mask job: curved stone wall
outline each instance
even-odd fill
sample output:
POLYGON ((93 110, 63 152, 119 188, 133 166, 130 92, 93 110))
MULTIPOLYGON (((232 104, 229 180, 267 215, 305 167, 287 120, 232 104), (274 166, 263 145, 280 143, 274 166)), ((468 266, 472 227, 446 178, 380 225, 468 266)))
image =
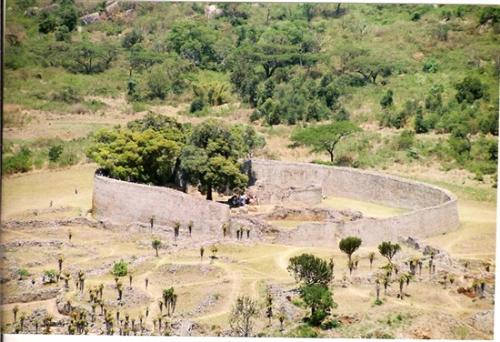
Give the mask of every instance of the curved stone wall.
MULTIPOLYGON (((285 193, 289 188, 302 189, 312 188, 314 197, 308 192, 305 199, 315 202, 317 195, 346 197, 410 209, 409 213, 387 218, 366 218, 339 223, 331 222, 302 224, 295 229, 281 232, 275 242, 309 246, 319 246, 336 247, 339 238, 351 235, 361 236, 365 245, 376 244, 385 240, 396 240, 400 237, 410 236, 420 238, 440 234, 457 229, 459 225, 457 203, 455 196, 449 192, 437 187, 384 174, 354 169, 325 166, 312 164, 262 160, 252 160, 245 163, 246 170, 249 172, 251 183, 258 182, 260 188, 285 193)), ((150 218, 154 215, 156 225, 171 227, 175 221, 179 221, 184 228, 191 219, 194 224, 194 230, 216 236, 221 234, 220 228, 223 223, 230 221, 230 208, 226 205, 195 197, 173 189, 127 182, 116 180, 96 174, 94 178, 93 211, 98 219, 114 224, 142 223, 148 225, 150 218)), ((279 196, 273 200, 280 200, 279 196)))
POLYGON ((193 232, 212 233, 219 232, 222 223, 229 221, 230 211, 228 206, 220 203, 209 201, 169 188, 127 182, 113 179, 95 174, 94 179, 93 204, 93 212, 98 219, 114 224, 121 224, 140 223, 149 225, 150 219, 154 214, 156 225, 172 227, 175 221, 180 221, 183 231, 189 222, 193 220, 193 232))
POLYGON ((378 203, 413 210, 404 214, 387 218, 364 218, 359 220, 341 223, 307 223, 299 226, 293 230, 282 232, 278 238, 279 242, 310 246, 336 246, 338 239, 347 236, 354 235, 362 237, 364 244, 371 245, 386 240, 396 240, 400 237, 410 236, 422 238, 443 233, 457 229, 459 225, 457 201, 453 194, 441 188, 380 173, 347 168, 335 167, 312 164, 262 160, 253 160, 246 163, 246 167, 252 182, 259 181, 260 187, 264 183, 285 189, 291 186, 302 187, 312 184, 318 185, 322 190, 323 196, 337 196, 378 203))

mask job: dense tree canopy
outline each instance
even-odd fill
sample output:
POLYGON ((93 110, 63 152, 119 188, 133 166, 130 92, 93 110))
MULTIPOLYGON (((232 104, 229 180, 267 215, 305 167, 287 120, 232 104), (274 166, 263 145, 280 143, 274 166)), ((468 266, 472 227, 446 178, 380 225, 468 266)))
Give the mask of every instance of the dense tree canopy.
POLYGON ((242 171, 239 159, 249 155, 264 143, 261 137, 250 126, 237 126, 229 127, 220 121, 208 120, 192 128, 188 125, 183 125, 170 118, 161 115, 149 114, 145 118, 131 122, 124 128, 98 131, 94 136, 94 143, 87 152, 88 156, 100 165, 104 173, 114 178, 135 182, 147 183, 157 185, 171 185, 184 187, 188 184, 195 186, 211 200, 213 190, 222 193, 244 190, 247 186, 248 178, 242 171))
POLYGON ((291 258, 289 261, 288 271, 293 274, 298 282, 302 282, 307 285, 316 284, 327 285, 331 281, 332 275, 332 265, 322 259, 310 254, 303 254, 291 258))

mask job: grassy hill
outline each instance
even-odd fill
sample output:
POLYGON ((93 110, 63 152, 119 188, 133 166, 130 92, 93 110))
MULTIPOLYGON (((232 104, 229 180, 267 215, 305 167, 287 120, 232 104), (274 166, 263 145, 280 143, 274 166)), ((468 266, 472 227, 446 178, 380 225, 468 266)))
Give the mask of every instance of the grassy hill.
POLYGON ((455 169, 467 169, 477 181, 496 184, 498 117, 498 91, 500 14, 498 8, 477 6, 387 5, 329 4, 284 5, 266 4, 219 4, 209 8, 207 4, 123 3, 106 7, 106 2, 37 1, 7 1, 4 97, 4 172, 11 173, 27 171, 34 168, 59 167, 87 161, 84 152, 90 141, 88 135, 97 129, 126 122, 149 111, 176 116, 181 121, 196 121, 203 117, 218 116, 230 121, 253 122, 269 142, 261 154, 270 158, 326 161, 328 156, 290 145, 289 135, 295 130, 322 122, 337 121, 344 116, 362 127, 364 131, 343 140, 337 150, 335 164, 366 168, 390 168, 421 164, 444 172, 455 169), (94 12, 98 20, 89 24, 82 22, 94 12))

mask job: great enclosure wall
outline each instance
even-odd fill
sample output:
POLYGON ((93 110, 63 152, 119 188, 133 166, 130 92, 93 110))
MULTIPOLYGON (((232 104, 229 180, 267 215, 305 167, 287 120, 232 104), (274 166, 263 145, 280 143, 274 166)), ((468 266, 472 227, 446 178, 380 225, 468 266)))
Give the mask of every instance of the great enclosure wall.
MULTIPOLYGON (((280 206, 303 207, 313 207, 320 202, 323 197, 330 196, 345 197, 362 201, 378 203, 393 207, 408 209, 405 213, 385 218, 362 217, 350 220, 323 220, 319 222, 307 222, 300 224, 295 228, 282 231, 275 236, 274 242, 304 246, 319 246, 332 247, 336 245, 338 239, 347 236, 361 236, 365 245, 374 245, 386 240, 394 240, 409 236, 420 238, 441 234, 457 229, 459 225, 457 199, 453 194, 441 188, 380 173, 347 168, 298 163, 254 159, 244 163, 250 179, 249 192, 252 192, 260 204, 274 204, 280 206)), ((135 224, 148 225, 153 216, 157 225, 173 226, 174 222, 179 222, 183 225, 193 221, 193 235, 218 237, 223 235, 221 227, 225 222, 234 227, 237 221, 228 205, 212 201, 208 201, 173 189, 121 181, 96 174, 94 179, 93 210, 95 217, 103 222, 114 225, 124 225, 135 224)))

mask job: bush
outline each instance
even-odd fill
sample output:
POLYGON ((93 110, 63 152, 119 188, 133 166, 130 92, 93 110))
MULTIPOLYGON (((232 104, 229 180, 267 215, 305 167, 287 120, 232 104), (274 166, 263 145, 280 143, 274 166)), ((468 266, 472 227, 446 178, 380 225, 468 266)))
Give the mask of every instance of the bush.
POLYGON ((291 337, 308 338, 314 338, 319 337, 318 333, 311 327, 308 325, 303 324, 299 326, 292 331, 291 331, 289 336, 291 337))
POLYGON ((393 92, 392 90, 388 90, 384 95, 380 101, 380 104, 382 108, 385 108, 389 107, 393 105, 393 92))
POLYGON ((427 73, 436 73, 438 70, 438 63, 433 59, 427 59, 424 63, 422 70, 427 73))
POLYGON ((410 19, 412 21, 419 21, 421 18, 421 14, 419 12, 415 12, 411 14, 410 19))
POLYGON ((437 40, 438 39, 440 41, 447 41, 448 39, 448 33, 449 29, 447 25, 438 24, 440 25, 435 29, 434 34, 437 40))
POLYGON ((71 151, 67 151, 60 156, 59 161, 59 166, 63 167, 75 165, 79 160, 77 154, 71 151))
POLYGON ((121 43, 122 47, 126 48, 130 48, 143 40, 143 37, 142 33, 138 30, 135 29, 130 32, 126 34, 121 43))
POLYGON ((17 270, 17 275, 19 276, 19 280, 22 280, 28 277, 29 275, 30 277, 30 273, 28 272, 29 271, 23 268, 21 268, 17 270))
POLYGON ((205 108, 205 103, 203 99, 199 97, 196 97, 191 103, 190 108, 190 112, 193 113, 203 110, 204 106, 205 108))
POLYGON ((334 319, 327 321, 322 324, 321 327, 324 330, 328 330, 337 328, 341 326, 341 322, 335 319, 334 319))
POLYGON ((462 82, 455 85, 455 89, 457 90, 456 98, 459 103, 465 102, 469 103, 473 103, 473 102, 486 96, 487 95, 485 87, 479 79, 471 77, 465 77, 462 82))
POLYGON ((57 274, 58 273, 54 270, 45 270, 43 273, 43 274, 45 278, 45 283, 52 283, 56 282, 57 274))
POLYGON ((49 161, 54 163, 58 161, 63 151, 63 146, 61 145, 55 145, 51 147, 50 148, 48 154, 49 161))
POLYGON ((398 149, 401 150, 406 150, 412 147, 415 142, 415 132, 408 130, 403 130, 397 139, 396 144, 398 149))
POLYGON ((67 86, 63 88, 58 92, 57 92, 52 95, 52 100, 67 103, 75 103, 81 100, 81 98, 77 90, 71 86, 67 86))
POLYGON ((115 262, 113 265, 112 274, 115 276, 119 277, 126 276, 128 272, 128 265, 125 261, 121 260, 119 262, 115 262))
POLYGON ((19 152, 11 156, 4 157, 4 160, 2 166, 3 172, 6 174, 11 174, 21 172, 29 172, 32 168, 32 153, 29 148, 23 147, 19 152))

